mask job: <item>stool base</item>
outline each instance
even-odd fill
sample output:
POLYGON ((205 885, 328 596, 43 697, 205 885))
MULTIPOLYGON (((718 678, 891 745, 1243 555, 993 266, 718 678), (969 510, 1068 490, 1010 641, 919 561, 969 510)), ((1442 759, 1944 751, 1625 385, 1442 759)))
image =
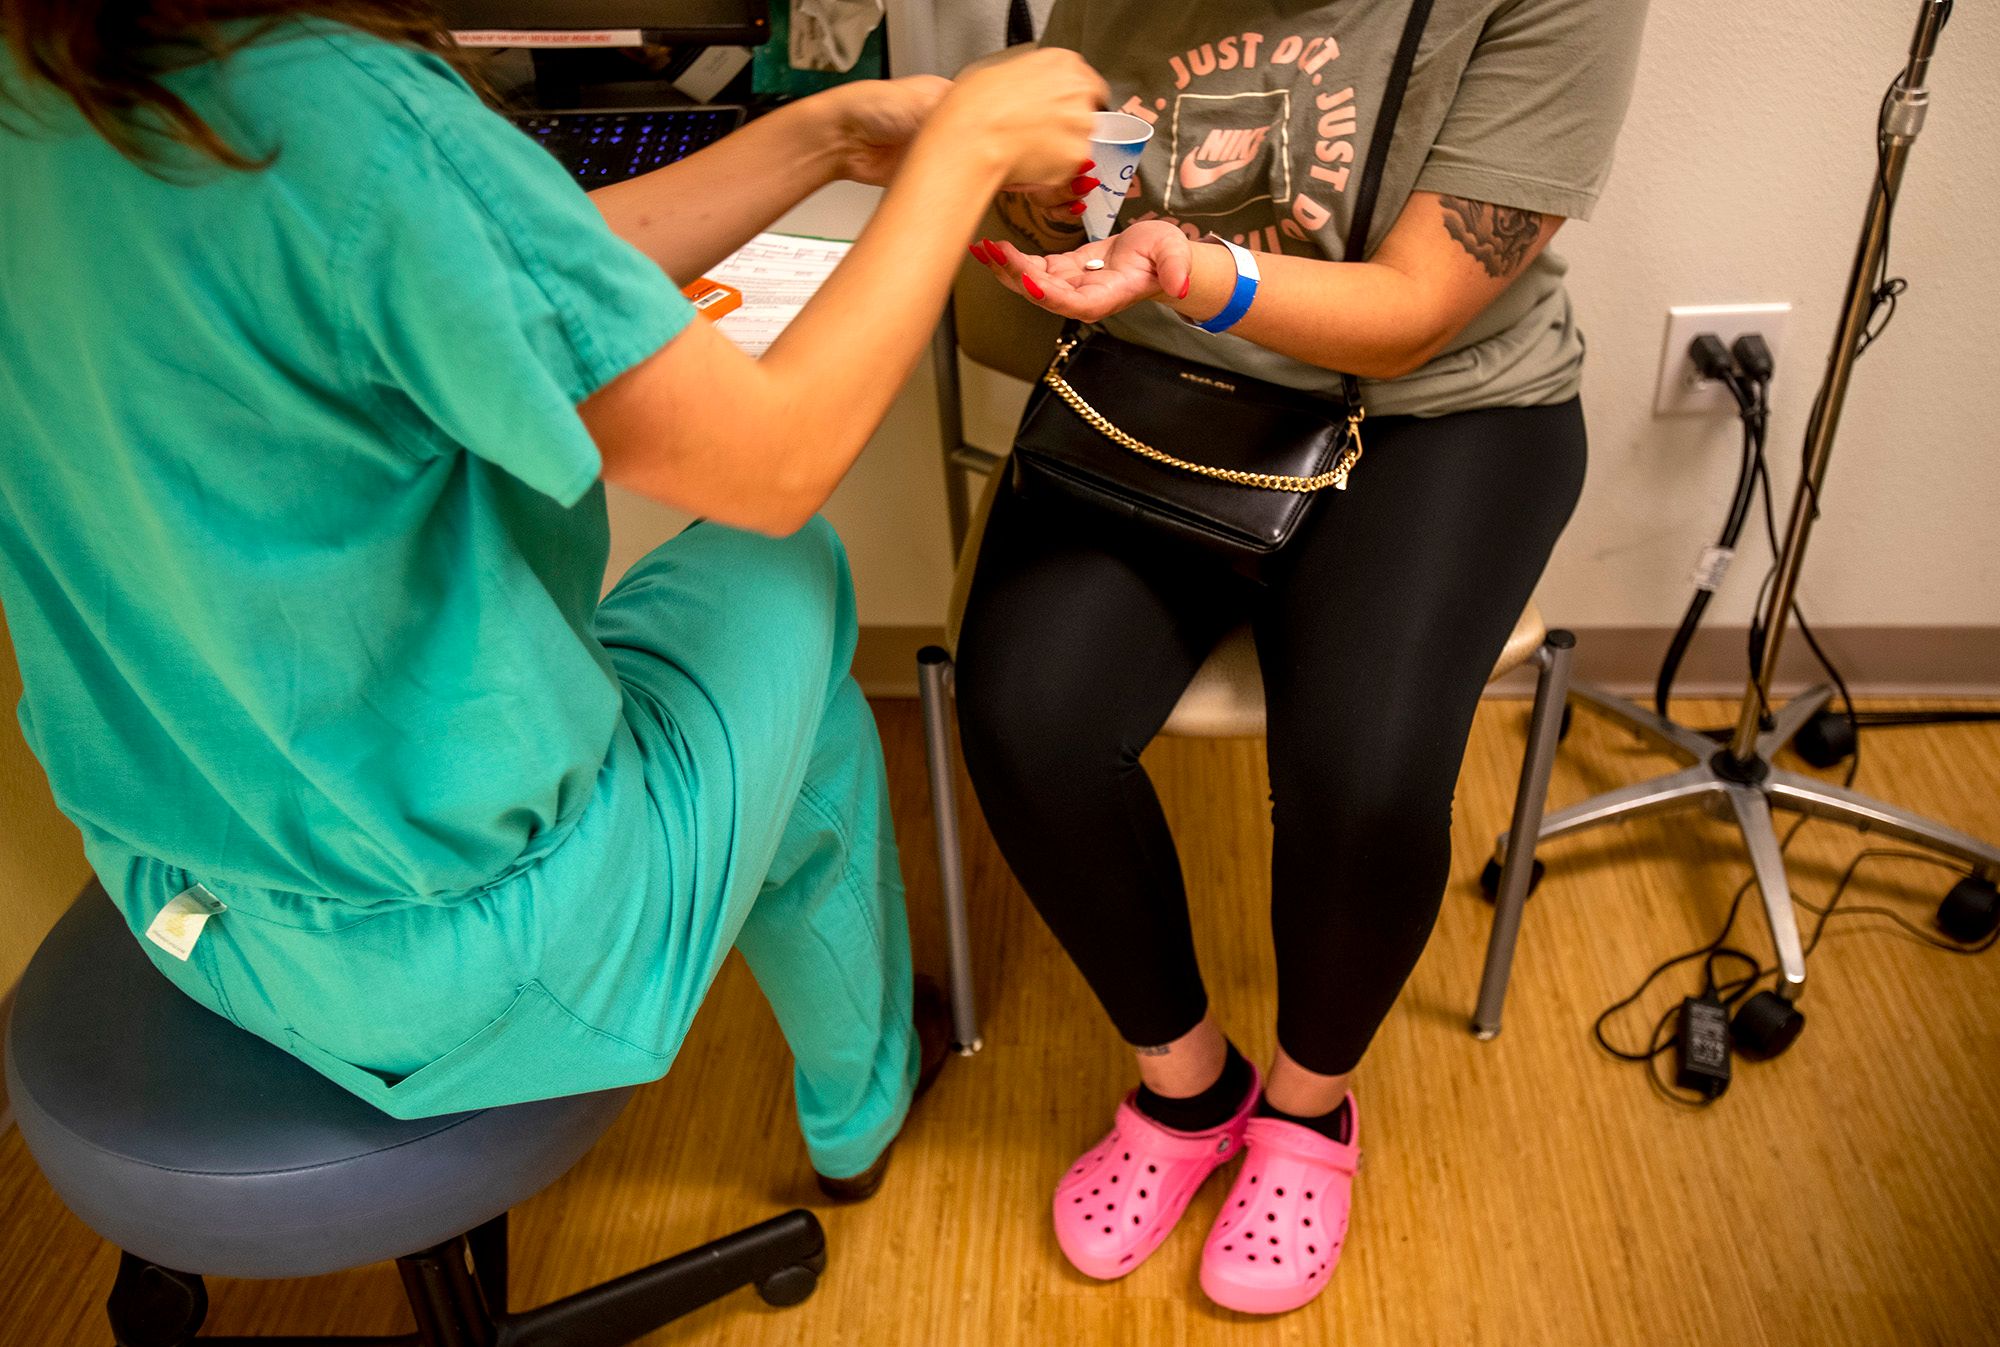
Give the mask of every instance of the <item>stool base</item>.
POLYGON ((106 1308, 117 1347, 180 1347, 191 1342, 219 1347, 548 1347, 620 1347, 745 1285, 754 1285, 767 1303, 791 1306, 809 1297, 826 1262, 824 1234, 815 1216, 795 1210, 684 1253, 528 1312, 507 1311, 507 1235, 505 1215, 444 1243, 396 1260, 417 1328, 398 1336, 314 1336, 196 1337, 209 1307, 204 1279, 124 1253, 106 1308))

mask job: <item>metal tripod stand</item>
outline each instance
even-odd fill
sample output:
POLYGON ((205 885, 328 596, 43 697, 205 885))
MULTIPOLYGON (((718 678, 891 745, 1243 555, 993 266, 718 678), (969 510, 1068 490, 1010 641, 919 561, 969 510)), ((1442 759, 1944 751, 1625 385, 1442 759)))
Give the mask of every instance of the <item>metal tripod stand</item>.
MULTIPOLYGON (((1572 689, 1572 698, 1633 729, 1684 763, 1679 771, 1607 793, 1543 817, 1538 845, 1615 821, 1698 806, 1739 825, 1771 932, 1779 970, 1777 993, 1760 1008, 1765 1052, 1782 1051, 1803 1021, 1789 1006, 1801 995, 1806 978, 1805 959, 1772 813, 1779 809, 1840 822, 1922 846, 1964 862, 1987 882, 2000 882, 2000 849, 1939 823, 1835 785, 1774 767, 1772 759, 1831 700, 1831 688, 1817 686, 1770 715, 1769 695, 1852 370, 1868 324, 1898 187, 1927 108, 1926 73, 1951 0, 1924 0, 1906 68, 1889 95, 1881 129, 1879 166, 1822 393, 1807 431, 1805 461, 1769 594, 1761 661, 1748 683, 1733 737, 1724 745, 1616 697, 1581 686, 1572 689)), ((1519 866, 1500 892, 1474 1028, 1482 1039, 1496 1035, 1513 949, 1530 883, 1529 867, 1519 866)), ((1511 837, 1502 833, 1495 854, 1504 859, 1511 837)))

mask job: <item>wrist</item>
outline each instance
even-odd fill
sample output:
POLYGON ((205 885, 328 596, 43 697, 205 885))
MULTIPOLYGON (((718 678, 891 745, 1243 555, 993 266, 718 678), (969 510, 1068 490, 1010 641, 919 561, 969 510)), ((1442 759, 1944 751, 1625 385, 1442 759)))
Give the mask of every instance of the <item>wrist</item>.
POLYGON ((850 176, 850 166, 856 147, 855 129, 844 102, 845 85, 789 104, 768 114, 763 120, 779 124, 812 190, 850 176))
POLYGON ((999 138, 986 129, 953 115, 948 105, 932 115, 910 145, 905 162, 906 172, 911 165, 922 165, 923 180, 933 184, 929 191, 937 196, 946 182, 958 184, 960 190, 976 193, 983 202, 998 194, 1012 165, 1012 154, 999 138))
POLYGON ((927 121, 912 143, 912 153, 923 152, 927 158, 957 161, 968 172, 981 179, 992 178, 995 191, 1005 180, 1016 159, 1015 148, 989 119, 962 111, 948 96, 927 121))
POLYGON ((1161 295, 1162 302, 1182 317, 1199 322, 1214 318, 1225 308, 1234 292, 1237 276, 1235 263, 1227 248, 1218 243, 1196 242, 1191 245, 1190 264, 1190 279, 1186 294, 1180 297, 1161 295))

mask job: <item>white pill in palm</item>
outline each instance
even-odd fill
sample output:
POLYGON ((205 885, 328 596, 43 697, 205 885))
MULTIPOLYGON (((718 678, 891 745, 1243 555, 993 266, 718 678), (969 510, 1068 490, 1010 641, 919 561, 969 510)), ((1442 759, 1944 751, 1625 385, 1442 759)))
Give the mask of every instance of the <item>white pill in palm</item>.
POLYGON ((1087 260, 1083 265, 1085 270, 1093 272, 1102 270, 1106 265, 1104 259, 1100 258, 1095 258, 1087 260))

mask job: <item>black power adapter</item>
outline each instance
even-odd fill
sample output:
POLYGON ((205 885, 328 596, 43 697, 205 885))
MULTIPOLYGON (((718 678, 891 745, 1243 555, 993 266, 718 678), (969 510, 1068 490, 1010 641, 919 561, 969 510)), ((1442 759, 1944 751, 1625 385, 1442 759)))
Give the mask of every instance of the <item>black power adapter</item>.
POLYGON ((1684 999, 1679 1013, 1677 1082, 1682 1088, 1697 1092, 1710 1099, 1717 1098, 1727 1090, 1731 1077, 1728 1012, 1714 995, 1705 994, 1684 999))

